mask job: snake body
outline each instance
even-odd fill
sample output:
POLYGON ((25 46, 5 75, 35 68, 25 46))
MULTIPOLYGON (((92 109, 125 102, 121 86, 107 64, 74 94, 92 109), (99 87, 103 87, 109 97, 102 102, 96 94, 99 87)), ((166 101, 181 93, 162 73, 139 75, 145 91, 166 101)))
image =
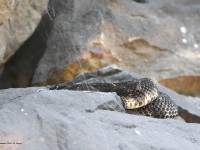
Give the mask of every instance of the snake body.
POLYGON ((117 83, 95 83, 85 84, 81 83, 70 85, 64 87, 56 86, 50 89, 65 89, 81 91, 86 90, 91 91, 112 92, 116 92, 118 96, 120 96, 124 104, 125 109, 130 109, 144 115, 153 117, 158 118, 173 118, 178 115, 178 109, 176 105, 171 99, 169 96, 159 91, 158 89, 151 79, 147 78, 143 78, 132 81, 117 83))

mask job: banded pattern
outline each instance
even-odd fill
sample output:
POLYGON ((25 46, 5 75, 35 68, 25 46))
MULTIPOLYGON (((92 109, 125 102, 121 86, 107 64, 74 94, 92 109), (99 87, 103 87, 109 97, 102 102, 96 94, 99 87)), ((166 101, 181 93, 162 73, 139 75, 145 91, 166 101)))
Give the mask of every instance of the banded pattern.
POLYGON ((126 82, 116 83, 96 83, 84 84, 82 83, 78 84, 74 84, 62 87, 57 86, 50 88, 53 89, 65 89, 82 91, 85 90, 91 91, 112 92, 116 92, 118 96, 120 96, 124 104, 125 109, 132 109, 141 114, 157 118, 172 118, 178 115, 178 109, 176 105, 171 99, 169 96, 161 92, 159 92, 156 86, 151 79, 147 78, 143 78, 135 80, 126 82))
POLYGON ((147 105, 143 107, 136 109, 134 110, 137 112, 144 115, 153 117, 158 118, 173 118, 177 116, 178 114, 178 109, 176 105, 171 99, 169 96, 161 92, 159 92, 159 94, 157 98, 153 101, 147 105))

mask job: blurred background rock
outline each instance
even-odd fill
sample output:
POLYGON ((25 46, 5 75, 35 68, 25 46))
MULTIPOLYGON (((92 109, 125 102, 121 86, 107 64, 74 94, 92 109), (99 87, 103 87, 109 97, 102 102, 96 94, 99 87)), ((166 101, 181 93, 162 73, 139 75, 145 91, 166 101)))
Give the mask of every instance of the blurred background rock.
POLYGON ((21 87, 56 84, 71 80, 80 73, 95 71, 103 67, 111 64, 115 64, 126 70, 135 72, 145 77, 149 77, 162 84, 182 94, 196 96, 200 95, 200 58, 200 50, 199 46, 200 38, 200 14, 200 1, 196 0, 115 0, 86 0, 82 1, 76 0, 49 0, 48 5, 46 1, 33 0, 27 1, 19 1, 11 0, 6 2, 1 0, 1 23, 0 29, 2 34, 0 36, 0 63, 1 69, 0 88, 21 87), (2 13, 4 10, 6 14, 2 13))

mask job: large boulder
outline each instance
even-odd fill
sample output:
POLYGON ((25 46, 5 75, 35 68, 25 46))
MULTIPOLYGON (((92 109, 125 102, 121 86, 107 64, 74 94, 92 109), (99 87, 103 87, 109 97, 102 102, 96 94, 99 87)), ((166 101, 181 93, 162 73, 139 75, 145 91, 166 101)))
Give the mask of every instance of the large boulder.
POLYGON ((36 88, 14 89, 0 90, 0 114, 0 134, 1 140, 0 149, 5 150, 38 150, 61 149, 68 149, 72 150, 83 149, 92 150, 96 149, 101 150, 107 149, 111 150, 134 149, 145 149, 186 150, 191 149, 196 150, 200 150, 200 125, 193 123, 188 124, 181 120, 173 119, 158 119, 126 113, 118 96, 114 93, 89 92, 85 91, 78 92, 65 90, 56 91, 51 91, 44 87, 36 88))
MULTIPOLYGON (((126 69, 136 72, 145 76, 152 77, 159 81, 163 79, 174 78, 187 75, 194 76, 199 76, 200 72, 199 45, 199 20, 200 2, 193 0, 168 0, 162 1, 158 0, 150 1, 129 0, 113 1, 103 0, 99 1, 87 0, 82 1, 76 0, 60 0, 55 2, 54 7, 57 11, 54 21, 54 26, 48 40, 46 51, 38 66, 32 81, 32 85, 42 85, 59 83, 72 79, 81 72, 94 71, 109 64, 116 64, 126 69)), ((195 81, 192 77, 194 83, 195 81)))
POLYGON ((4 65, 8 60, 18 49, 23 43, 26 39, 27 40, 36 28, 38 24, 39 23, 44 11, 47 10, 47 4, 48 0, 30 0, 32 1, 23 0, 17 1, 19 0, 0 0, 0 53, 0 76, 3 70, 4 66, 4 65))

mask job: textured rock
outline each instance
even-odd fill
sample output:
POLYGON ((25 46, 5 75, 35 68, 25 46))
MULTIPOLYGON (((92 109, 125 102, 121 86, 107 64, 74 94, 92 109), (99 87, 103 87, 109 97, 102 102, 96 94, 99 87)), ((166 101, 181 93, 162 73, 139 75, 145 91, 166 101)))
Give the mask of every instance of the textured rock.
POLYGON ((45 88, 28 88, 26 89, 16 89, 0 90, 0 106, 1 104, 0 113, 0 133, 1 143, 8 143, 6 144, 0 144, 0 149, 5 150, 9 149, 26 150, 35 150, 64 149, 76 150, 79 149, 96 149, 100 150, 109 149, 113 150, 132 149, 155 149, 176 150, 180 149, 185 150, 191 149, 196 150, 200 148, 200 124, 188 124, 180 120, 172 119, 156 119, 148 117, 124 113, 124 110, 118 96, 114 93, 82 92, 69 91, 65 90, 55 91, 50 91, 45 88))
POLYGON ((11 0, 4 1, 6 0, 4 0, 0 0, 0 25, 2 25, 6 20, 10 18, 12 10, 13 10, 13 5, 15 3, 11 0))
POLYGON ((159 81, 160 83, 169 88, 172 89, 177 92, 181 94, 193 96, 197 96, 200 97, 200 76, 179 76, 181 77, 174 78, 164 79, 159 81))
POLYGON ((120 0, 110 1, 104 0, 100 1, 86 0, 82 2, 75 0, 60 0, 55 3, 55 9, 58 11, 54 20, 54 28, 48 42, 46 51, 37 68, 32 83, 40 85, 60 83, 64 81, 72 79, 81 72, 93 71, 97 70, 103 66, 114 63, 126 69, 136 72, 145 76, 153 77, 157 80, 164 79, 173 78, 186 75, 197 76, 200 74, 199 44, 199 29, 198 31, 200 16, 199 18, 200 2, 188 0, 175 0, 177 1, 167 0, 163 1, 157 0, 152 1, 142 0, 120 0))
POLYGON ((0 52, 0 75, 3 70, 4 64, 16 51, 23 43, 33 32, 37 26, 45 9, 47 8, 47 4, 48 0, 29 0, 31 1, 23 0, 0 0, 0 52))
MULTIPOLYGON (((139 76, 139 75, 132 72, 129 72, 125 71, 114 65, 112 65, 107 67, 106 67, 96 72, 82 74, 76 77, 73 81, 67 82, 60 84, 60 86, 64 86, 67 84, 71 84, 78 83, 82 82, 86 84, 88 83, 101 82, 101 83, 106 82, 111 82, 109 83, 118 82, 123 82, 132 80, 136 78, 142 78, 142 76, 139 76)), ((178 105, 179 109, 179 116, 183 117, 186 122, 193 122, 200 123, 200 98, 195 97, 185 96, 178 94, 175 92, 164 87, 159 84, 157 84, 159 91, 160 91, 170 96, 174 102, 178 105)), ((128 112, 131 113, 131 111, 128 112)))
POLYGON ((53 12, 52 10, 50 11, 49 9, 49 12, 44 14, 42 18, 42 20, 39 24, 37 28, 31 36, 18 50, 4 65, 4 69, 0 77, 0 89, 22 87, 26 87, 31 85, 31 81, 35 70, 39 61, 43 55, 46 48, 46 42, 50 33, 53 24, 52 20, 49 19, 49 15, 53 17, 53 12))

